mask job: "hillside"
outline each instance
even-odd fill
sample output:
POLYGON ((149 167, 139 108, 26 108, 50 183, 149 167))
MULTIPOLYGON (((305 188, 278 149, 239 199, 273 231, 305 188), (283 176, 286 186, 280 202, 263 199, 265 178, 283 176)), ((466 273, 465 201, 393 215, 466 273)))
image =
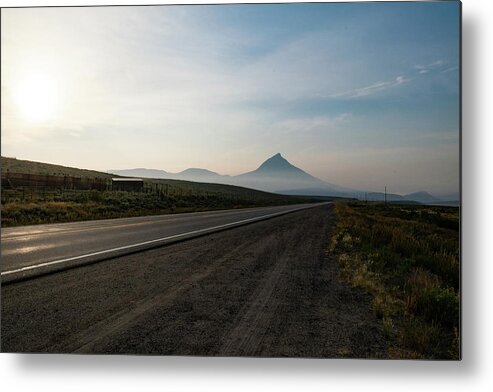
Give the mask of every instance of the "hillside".
POLYGON ((111 178, 115 175, 107 173, 91 170, 75 168, 52 164, 12 158, 1 156, 1 173, 3 174, 7 172, 44 175, 69 176, 87 178, 111 178))
POLYGON ((107 171, 113 176, 114 175, 126 177, 153 178, 173 178, 173 175, 163 170, 155 169, 139 168, 134 169, 112 170, 107 171))
POLYGON ((404 198, 411 200, 412 200, 427 204, 437 202, 441 200, 436 197, 435 197, 429 193, 424 191, 418 191, 420 192, 415 192, 404 196, 404 198))
POLYGON ((215 183, 232 184, 230 180, 230 176, 225 175, 221 175, 215 172, 206 169, 194 168, 190 168, 185 170, 174 175, 174 178, 184 180, 202 182, 215 183))

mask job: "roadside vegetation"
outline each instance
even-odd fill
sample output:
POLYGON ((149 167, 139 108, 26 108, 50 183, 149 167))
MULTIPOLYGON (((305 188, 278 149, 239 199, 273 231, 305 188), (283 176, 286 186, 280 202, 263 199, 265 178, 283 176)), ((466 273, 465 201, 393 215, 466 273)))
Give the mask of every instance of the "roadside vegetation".
POLYGON ((77 191, 36 189, 11 191, 12 190, 2 190, 1 227, 50 223, 71 222, 85 220, 103 219, 150 215, 252 207, 268 206, 300 203, 310 201, 302 198, 283 196, 248 190, 239 191, 234 189, 230 192, 218 191, 199 191, 188 185, 184 187, 176 186, 164 188, 147 187, 145 192, 105 191, 92 190, 88 191, 77 191))
POLYGON ((459 209, 452 207, 446 207, 350 202, 336 202, 337 224, 330 246, 337 256, 342 279, 352 285, 363 289, 373 297, 372 305, 374 313, 382 322, 382 330, 389 343, 389 356, 393 358, 460 359, 460 346, 459 335, 460 314, 459 209))

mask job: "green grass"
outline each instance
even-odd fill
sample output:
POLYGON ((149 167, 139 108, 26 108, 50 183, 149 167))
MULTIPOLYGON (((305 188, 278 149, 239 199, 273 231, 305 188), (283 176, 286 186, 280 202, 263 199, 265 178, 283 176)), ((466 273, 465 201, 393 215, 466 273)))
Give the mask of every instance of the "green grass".
POLYGON ((459 359, 459 280, 459 210, 453 207, 436 207, 352 202, 348 203, 338 202, 336 206, 338 221, 336 230, 332 240, 332 250, 336 252, 340 265, 341 277, 350 284, 364 289, 373 296, 373 310, 376 316, 382 319, 382 332, 390 340, 390 357, 403 358, 459 359))

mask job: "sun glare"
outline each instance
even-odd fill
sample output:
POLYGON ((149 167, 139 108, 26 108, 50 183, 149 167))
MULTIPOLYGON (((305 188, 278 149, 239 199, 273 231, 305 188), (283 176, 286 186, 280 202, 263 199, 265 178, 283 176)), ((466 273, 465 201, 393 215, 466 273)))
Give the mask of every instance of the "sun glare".
POLYGON ((58 95, 55 82, 50 77, 43 75, 31 75, 21 81, 14 92, 14 100, 19 111, 25 120, 32 122, 43 122, 52 119, 58 108, 58 95))

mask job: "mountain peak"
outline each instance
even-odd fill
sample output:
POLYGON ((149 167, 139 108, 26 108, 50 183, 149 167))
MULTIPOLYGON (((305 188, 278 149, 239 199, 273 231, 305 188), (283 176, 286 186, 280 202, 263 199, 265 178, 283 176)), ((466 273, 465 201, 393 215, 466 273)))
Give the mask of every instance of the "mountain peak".
POLYGON ((294 166, 287 161, 279 152, 262 163, 257 170, 267 170, 271 171, 273 170, 277 171, 280 170, 284 170, 288 168, 294 168, 294 166))
POLYGON ((255 174, 259 175, 266 176, 276 179, 280 178, 279 176, 286 178, 286 175, 292 179, 296 178, 299 179, 302 177, 306 179, 320 181, 320 180, 312 176, 301 169, 293 165, 282 156, 280 152, 265 161, 253 172, 245 173, 245 175, 250 175, 255 174))

